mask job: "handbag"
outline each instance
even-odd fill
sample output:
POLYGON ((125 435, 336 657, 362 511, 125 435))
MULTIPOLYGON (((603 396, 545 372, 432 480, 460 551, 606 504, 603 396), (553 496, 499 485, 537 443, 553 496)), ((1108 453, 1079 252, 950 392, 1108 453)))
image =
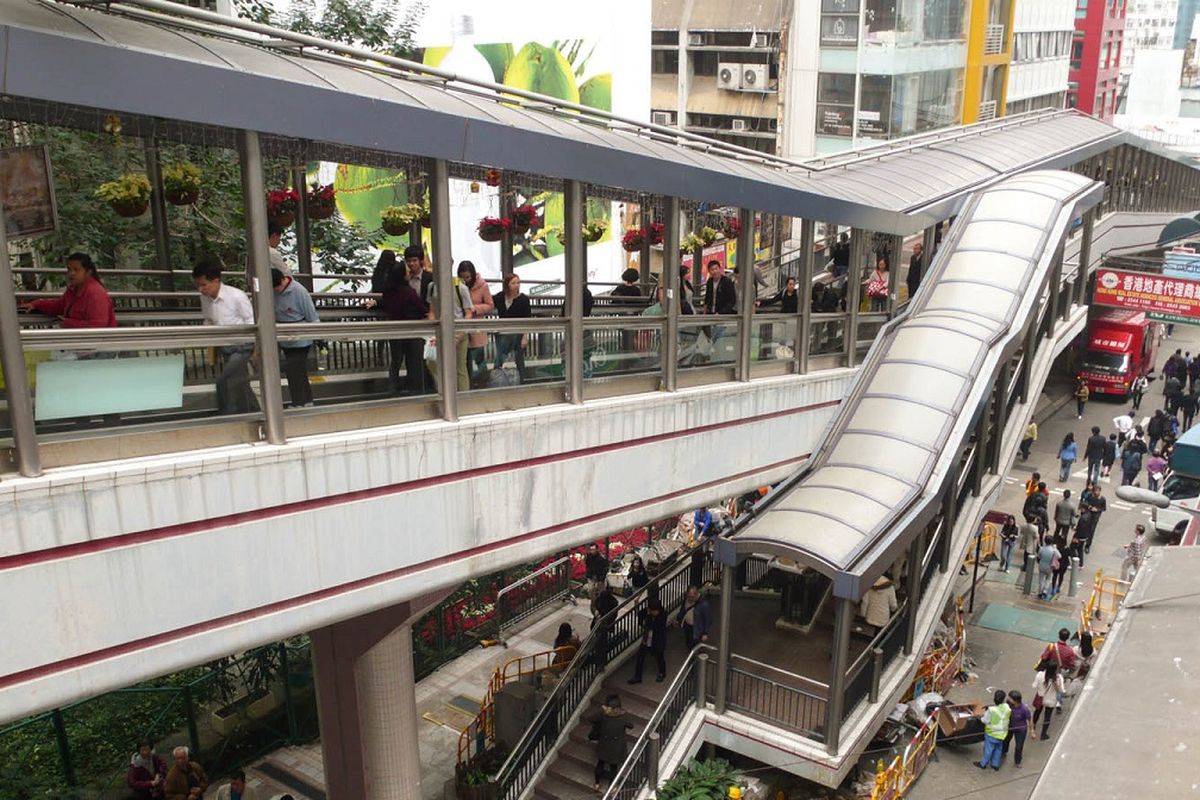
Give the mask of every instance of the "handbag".
POLYGON ((1032 706, 1035 710, 1043 707, 1043 696, 1039 694, 1034 696, 1032 706))
POLYGON ((886 296, 887 292, 887 285, 882 279, 874 278, 868 283, 867 290, 868 296, 873 297, 879 297, 886 296))

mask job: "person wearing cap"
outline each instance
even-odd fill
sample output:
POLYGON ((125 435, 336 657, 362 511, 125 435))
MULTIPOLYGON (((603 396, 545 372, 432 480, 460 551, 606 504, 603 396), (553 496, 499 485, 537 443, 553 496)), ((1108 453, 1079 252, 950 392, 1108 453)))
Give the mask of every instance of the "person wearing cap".
POLYGON ((1125 556, 1121 568, 1121 581, 1129 581, 1140 567, 1146 551, 1145 526, 1139 523, 1135 528, 1135 535, 1132 541, 1125 546, 1125 556))

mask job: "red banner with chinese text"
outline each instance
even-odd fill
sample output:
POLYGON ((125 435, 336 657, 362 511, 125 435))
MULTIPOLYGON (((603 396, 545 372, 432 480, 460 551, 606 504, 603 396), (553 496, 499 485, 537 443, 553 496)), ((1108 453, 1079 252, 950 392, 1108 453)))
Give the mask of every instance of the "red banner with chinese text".
POLYGON ((1148 312, 1152 319, 1200 324, 1200 281, 1159 275, 1101 268, 1097 272, 1094 299, 1095 304, 1111 306, 1148 312))

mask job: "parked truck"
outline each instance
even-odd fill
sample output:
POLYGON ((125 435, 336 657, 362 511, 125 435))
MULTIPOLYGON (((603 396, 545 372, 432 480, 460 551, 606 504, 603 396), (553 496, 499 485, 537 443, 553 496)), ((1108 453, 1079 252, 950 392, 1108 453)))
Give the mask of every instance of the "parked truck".
POLYGON ((1086 333, 1086 343, 1080 359, 1078 377, 1085 382, 1092 395, 1127 396, 1135 378, 1153 371, 1159 334, 1159 323, 1149 320, 1144 312, 1124 309, 1104 308, 1094 312, 1090 319, 1086 333))

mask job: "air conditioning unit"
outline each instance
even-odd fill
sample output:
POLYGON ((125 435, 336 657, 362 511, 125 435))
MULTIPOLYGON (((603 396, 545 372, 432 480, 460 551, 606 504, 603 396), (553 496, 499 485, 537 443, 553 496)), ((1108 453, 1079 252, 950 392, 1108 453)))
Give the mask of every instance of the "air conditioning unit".
POLYGON ((747 130, 747 123, 745 119, 740 119, 736 118, 731 121, 731 129, 736 132, 743 132, 747 130))
POLYGON ((687 39, 687 43, 689 47, 702 46, 705 44, 705 38, 703 33, 689 33, 687 39))
POLYGON ((717 87, 720 89, 736 91, 742 89, 743 65, 735 63, 719 63, 717 71, 717 87))
POLYGON ((674 113, 663 111, 654 111, 652 114, 652 123, 656 125, 666 126, 670 126, 674 125, 674 113))
POLYGON ((770 46, 770 36, 766 33, 753 33, 751 46, 757 48, 766 48, 770 46))
POLYGON ((767 91, 767 80, 768 74, 767 69, 767 65, 753 64, 742 64, 741 87, 741 91, 758 91, 763 92, 767 91))

